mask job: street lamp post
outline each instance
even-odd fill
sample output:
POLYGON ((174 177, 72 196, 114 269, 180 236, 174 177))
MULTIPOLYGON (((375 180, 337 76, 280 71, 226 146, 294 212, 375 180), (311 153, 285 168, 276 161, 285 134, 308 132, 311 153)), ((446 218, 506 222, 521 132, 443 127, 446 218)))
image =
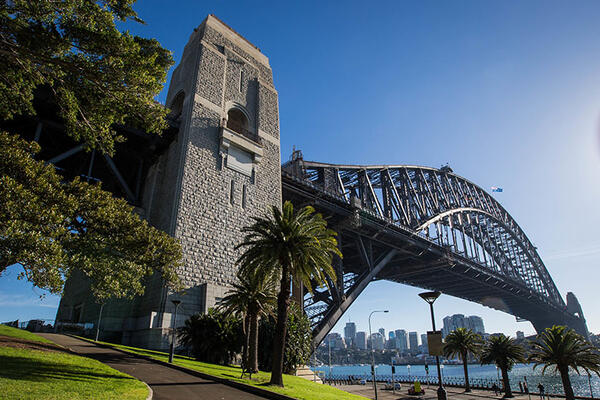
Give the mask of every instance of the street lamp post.
MULTIPOLYGON (((429 304, 430 308, 431 317, 432 323, 432 327, 434 332, 436 331, 433 304, 435 301, 442 293, 436 291, 434 292, 423 292, 418 295, 425 300, 429 304)), ((438 383, 437 396, 438 400, 446 400, 447 398, 446 392, 443 386, 439 356, 436 354, 436 363, 438 375, 438 383)))
POLYGON ((175 306, 175 311, 173 321, 172 338, 170 346, 169 363, 173 363, 175 345, 176 333, 175 335, 176 329, 176 324, 177 312, 178 308, 182 301, 178 300, 172 300, 172 302, 175 306))
POLYGON ((331 339, 329 336, 328 341, 328 357, 329 369, 329 373, 328 382, 330 386, 331 384, 331 345, 331 339))
POLYGON ((371 312, 368 319, 369 327, 369 337, 371 340, 371 344, 372 362, 371 367, 372 373, 373 385, 375 396, 375 400, 379 399, 377 395, 376 378, 375 365, 373 340, 371 326, 371 316, 375 313, 381 312, 386 313, 390 312, 388 311, 390 310, 377 310, 371 312))
POLYGON ((104 303, 102 301, 99 313, 97 326, 96 329, 95 341, 97 342, 99 338, 99 334, 101 319, 104 303))

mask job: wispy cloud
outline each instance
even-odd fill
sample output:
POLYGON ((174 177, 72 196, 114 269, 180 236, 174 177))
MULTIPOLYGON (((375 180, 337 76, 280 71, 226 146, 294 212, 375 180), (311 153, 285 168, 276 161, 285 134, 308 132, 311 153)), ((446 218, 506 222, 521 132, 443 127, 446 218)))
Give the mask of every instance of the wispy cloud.
POLYGON ((19 294, 14 294, 0 293, 0 306, 3 307, 34 307, 57 308, 60 301, 58 297, 54 296, 42 298, 30 296, 19 294))
POLYGON ((550 253, 547 255, 543 256, 543 260, 547 261, 548 260, 556 260, 568 258, 573 258, 589 256, 597 254, 600 254, 600 243, 589 247, 567 250, 555 253, 550 253))

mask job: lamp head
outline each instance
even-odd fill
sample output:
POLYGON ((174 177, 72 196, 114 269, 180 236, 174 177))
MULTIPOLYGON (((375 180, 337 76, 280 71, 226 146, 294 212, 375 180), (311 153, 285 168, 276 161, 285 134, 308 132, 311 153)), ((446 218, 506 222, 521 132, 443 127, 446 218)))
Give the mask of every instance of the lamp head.
POLYGON ((382 312, 387 313, 389 312, 389 310, 385 310, 382 312))
POLYGON ((171 300, 172 302, 176 307, 180 304, 181 304, 181 301, 179 300, 171 300))
POLYGON ((427 292, 419 293, 419 296, 424 299, 427 303, 432 304, 436 301, 435 300, 442 294, 438 291, 433 291, 431 292, 427 292))

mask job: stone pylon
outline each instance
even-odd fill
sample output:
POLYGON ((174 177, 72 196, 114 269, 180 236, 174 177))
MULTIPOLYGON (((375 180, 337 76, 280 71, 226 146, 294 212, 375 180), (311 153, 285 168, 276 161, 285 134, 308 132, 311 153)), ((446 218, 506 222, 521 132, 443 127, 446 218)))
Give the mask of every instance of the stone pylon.
MULTIPOLYGON (((173 72, 167 96, 167 105, 172 109, 171 116, 179 122, 179 133, 150 169, 144 181, 142 213, 151 224, 179 239, 183 249, 184 266, 178 271, 185 287, 182 293, 170 293, 158 277, 151 278, 144 295, 132 301, 113 301, 104 306, 101 336, 133 345, 154 348, 168 348, 168 332, 172 326, 180 326, 190 315, 205 312, 222 298, 236 278, 236 261, 240 253, 235 247, 243 238, 241 228, 251 223, 253 216, 265 215, 271 205, 281 206, 281 178, 279 133, 278 99, 268 58, 260 50, 213 15, 209 15, 192 34, 185 48, 180 62, 173 72), (180 300, 177 321, 172 321, 174 299, 180 300)), ((100 306, 94 302, 84 278, 73 276, 67 283, 56 320, 67 322, 96 323, 100 306)))

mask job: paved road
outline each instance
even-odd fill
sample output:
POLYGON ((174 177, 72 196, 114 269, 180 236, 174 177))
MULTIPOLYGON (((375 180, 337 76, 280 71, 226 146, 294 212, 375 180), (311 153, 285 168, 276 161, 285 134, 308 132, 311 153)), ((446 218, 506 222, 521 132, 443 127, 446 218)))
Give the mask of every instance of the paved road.
MULTIPOLYGON (((378 384, 378 400, 437 400, 437 394, 435 386, 428 387, 427 385, 423 385, 426 393, 424 396, 411 396, 407 394, 407 390, 411 385, 406 383, 402 383, 402 389, 395 392, 395 394, 390 390, 384 390, 384 384, 378 384)), ((464 388, 446 387, 447 396, 448 400, 502 400, 502 394, 495 395, 493 391, 473 389, 471 393, 465 393, 464 388)), ((368 385, 343 385, 333 386, 345 391, 363 396, 370 399, 374 399, 374 394, 372 384, 368 385)), ((531 397, 518 393, 514 393, 515 397, 511 400, 539 400, 539 395, 531 395, 531 397)))
POLYGON ((152 389, 156 400, 177 400, 206 399, 225 400, 234 399, 253 400, 264 398, 212 381, 203 379, 138 357, 134 355, 127 354, 111 349, 97 346, 91 343, 68 336, 57 334, 41 334, 41 335, 81 355, 96 359, 112 367, 147 383, 152 389))

